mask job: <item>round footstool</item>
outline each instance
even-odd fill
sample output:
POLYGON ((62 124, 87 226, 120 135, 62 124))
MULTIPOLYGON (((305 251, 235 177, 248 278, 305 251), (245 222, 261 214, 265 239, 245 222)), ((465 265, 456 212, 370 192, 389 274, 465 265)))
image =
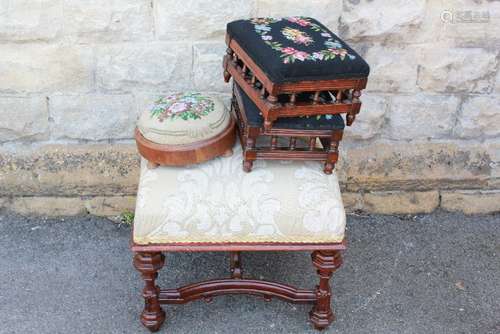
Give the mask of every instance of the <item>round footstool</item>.
POLYGON ((235 122, 221 100, 213 96, 203 95, 199 93, 177 93, 157 99, 151 109, 143 112, 140 117, 135 133, 135 137, 139 153, 147 160, 150 168, 162 165, 179 166, 200 163, 222 155, 230 155, 236 139, 235 122))

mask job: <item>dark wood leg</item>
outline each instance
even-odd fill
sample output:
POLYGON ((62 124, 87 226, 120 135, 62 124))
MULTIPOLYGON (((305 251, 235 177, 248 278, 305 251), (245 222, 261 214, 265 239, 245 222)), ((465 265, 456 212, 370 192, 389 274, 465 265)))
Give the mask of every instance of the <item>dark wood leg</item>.
POLYGON ((158 271, 164 266, 164 254, 157 252, 159 253, 136 253, 133 263, 136 269, 140 272, 142 277, 145 282, 145 286, 143 290, 143 295, 145 302, 145 306, 140 318, 143 325, 151 331, 154 332, 158 331, 162 325, 165 319, 165 311, 161 308, 159 298, 160 290, 158 286, 156 286, 155 281, 158 275, 158 271))
POLYGON ((324 167, 324 173, 327 174, 332 174, 333 170, 335 167, 335 165, 338 160, 339 152, 338 147, 339 149, 339 144, 342 139, 343 135, 343 131, 341 130, 334 130, 332 135, 328 149, 328 151, 327 160, 324 167))
POLYGON ((253 165, 253 160, 256 158, 253 156, 249 158, 250 157, 248 156, 253 154, 248 152, 254 152, 256 148, 256 142, 258 134, 259 129, 257 128, 249 128, 249 129, 246 134, 244 152, 243 170, 248 173, 251 172, 253 165))
POLYGON ((337 251, 316 251, 311 254, 313 265, 317 268, 317 272, 320 278, 319 285, 316 286, 316 292, 317 300, 310 313, 310 318, 314 326, 318 331, 326 328, 334 321, 335 317, 331 307, 331 290, 329 281, 334 271, 341 266, 342 262, 341 252, 337 251))
POLYGON ((244 160, 243 163, 243 168, 244 172, 248 173, 251 172, 253 165, 253 161, 251 160, 244 160))
POLYGON ((242 275, 243 273, 241 265, 241 253, 236 251, 237 252, 230 252, 230 266, 231 278, 234 279, 242 279, 242 275))
POLYGON ((324 173, 328 175, 332 174, 333 170, 335 166, 336 165, 330 162, 326 162, 324 166, 324 173))

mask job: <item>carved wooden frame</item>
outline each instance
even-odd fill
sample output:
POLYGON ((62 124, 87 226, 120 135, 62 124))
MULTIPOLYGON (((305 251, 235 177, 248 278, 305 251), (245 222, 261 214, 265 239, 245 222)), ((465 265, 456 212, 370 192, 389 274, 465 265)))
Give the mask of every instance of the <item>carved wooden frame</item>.
POLYGON ((242 98, 237 89, 233 85, 233 97, 231 103, 231 111, 237 122, 237 126, 243 153, 243 170, 250 173, 254 161, 258 159, 279 160, 297 160, 324 161, 324 173, 331 174, 339 157, 339 145, 343 135, 343 130, 305 130, 272 128, 268 130, 263 127, 257 127, 249 125, 242 101, 242 98), (256 141, 262 136, 270 136, 270 142, 267 147, 259 146, 256 141), (300 149, 296 147, 296 142, 297 138, 304 139, 309 142, 307 149, 300 149), (278 146, 278 139, 283 137, 289 138, 289 142, 287 146, 278 146), (319 139, 323 147, 319 149, 316 144, 316 139, 319 139))
POLYGON ((232 39, 226 34, 227 53, 223 58, 224 80, 229 83, 231 76, 252 100, 262 112, 265 121, 263 126, 270 130, 273 121, 280 117, 292 117, 310 115, 318 115, 347 113, 347 126, 352 125, 361 107, 361 91, 367 87, 367 77, 361 78, 290 82, 281 84, 273 83, 265 73, 242 48, 236 40, 232 39), (313 102, 309 103, 295 103, 296 95, 303 92, 314 92, 313 102), (330 103, 324 103, 319 100, 320 92, 334 91, 336 100, 330 103), (289 95, 289 101, 285 103, 278 103, 278 96, 282 94, 289 95))
POLYGON ((213 297, 228 294, 245 294, 261 297, 266 301, 276 298, 292 303, 313 305, 309 315, 311 321, 316 329, 321 330, 329 326, 334 320, 334 314, 331 307, 331 298, 332 294, 329 282, 333 272, 341 266, 342 262, 341 252, 347 248, 345 240, 339 243, 303 243, 196 243, 179 243, 144 245, 139 245, 132 242, 131 249, 135 253, 133 262, 136 269, 140 272, 145 284, 143 291, 145 305, 140 318, 142 324, 152 332, 158 331, 164 322, 166 316, 161 304, 183 304, 200 299, 210 302, 213 297), (319 284, 313 289, 307 290, 276 282, 243 278, 243 270, 241 264, 241 251, 311 251, 312 262, 319 276, 319 284), (225 251, 230 253, 230 274, 228 278, 208 280, 187 285, 179 288, 167 289, 162 289, 155 283, 160 269, 164 266, 165 260, 163 252, 212 252, 215 251, 225 251))

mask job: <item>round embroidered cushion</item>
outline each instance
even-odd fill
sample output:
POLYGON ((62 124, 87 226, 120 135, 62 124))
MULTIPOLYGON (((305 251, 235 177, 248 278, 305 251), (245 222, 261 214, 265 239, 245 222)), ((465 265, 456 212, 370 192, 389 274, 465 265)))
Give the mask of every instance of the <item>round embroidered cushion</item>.
POLYGON ((157 100, 151 109, 143 112, 138 121, 138 128, 141 134, 148 140, 158 144, 177 145, 193 143, 211 138, 223 132, 228 126, 230 122, 230 115, 228 111, 224 106, 221 100, 215 97, 189 92, 191 93, 178 93, 163 97, 157 100))
POLYGON ((177 93, 158 99, 150 110, 146 111, 140 116, 135 133, 135 137, 139 153, 149 162, 149 166, 153 168, 159 165, 180 166, 204 162, 218 156, 231 154, 236 139, 235 122, 229 112, 218 98, 211 96, 206 96, 199 93, 177 93))

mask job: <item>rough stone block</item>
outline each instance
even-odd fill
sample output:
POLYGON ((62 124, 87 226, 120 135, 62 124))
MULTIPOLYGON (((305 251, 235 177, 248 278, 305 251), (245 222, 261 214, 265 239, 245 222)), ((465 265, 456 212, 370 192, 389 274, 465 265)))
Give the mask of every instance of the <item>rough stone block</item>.
POLYGON ((114 139, 133 138, 133 132, 137 118, 137 112, 134 98, 130 95, 102 95, 92 94, 90 95, 79 95, 75 96, 61 95, 55 95, 50 98, 50 113, 52 120, 51 129, 52 137, 56 139, 78 139, 95 140, 114 139))
MULTIPOLYGON (((426 191, 430 189, 484 189, 495 186, 492 180, 500 175, 498 159, 500 152, 495 155, 495 144, 472 144, 467 142, 447 143, 428 142, 424 143, 379 142, 367 144, 342 145, 342 157, 336 167, 344 192, 374 191, 426 191)), ((10 146, 0 146, 0 196, 68 196, 115 196, 132 195, 136 194, 139 175, 139 158, 134 144, 27 145, 18 144, 10 146)))
POLYGON ((200 91, 213 91, 230 93, 231 89, 231 85, 224 82, 222 73, 223 71, 221 64, 222 57, 225 53, 226 47, 222 41, 221 43, 200 43, 194 45, 194 58, 193 73, 194 87, 200 91))
POLYGON ((0 92, 11 93, 15 92, 72 91, 89 91, 92 87, 92 74, 93 60, 92 49, 81 47, 75 47, 40 44, 7 44, 1 46, 0 57, 0 71, 1 75, 0 86, 0 92))
POLYGON ((427 91, 450 93, 468 92, 469 93, 488 93, 492 91, 494 85, 497 63, 496 54, 480 48, 439 48, 434 45, 431 45, 426 48, 419 61, 418 81, 417 83, 420 88, 427 91))
POLYGON ((64 197, 15 197, 3 204, 7 210, 23 215, 50 216, 52 217, 59 216, 72 216, 86 214, 87 212, 82 199, 77 197, 70 198, 64 197))
POLYGON ((112 1, 92 0, 84 1, 66 1, 64 9, 64 29, 66 34, 76 39, 78 43, 93 41, 104 42, 109 42, 138 40, 144 41, 153 38, 153 20, 152 9, 150 0, 116 0, 112 1))
POLYGON ((500 4, 498 1, 476 0, 454 0, 451 6, 448 1, 432 0, 428 2, 428 17, 426 17, 426 24, 429 38, 431 42, 438 40, 444 43, 464 47, 482 47, 488 45, 498 45, 500 42, 500 4))
POLYGON ((498 70, 497 73, 495 81, 495 93, 499 95, 500 95, 500 70, 498 70))
POLYGON ((435 210, 439 205, 439 191, 426 191, 424 192, 372 192, 363 194, 363 211, 380 214, 406 214, 429 213, 435 210))
POLYGON ((388 135, 394 139, 420 140, 424 140, 428 138, 442 138, 450 135, 453 127, 455 118, 459 105, 459 98, 452 96, 446 96, 418 94, 410 96, 394 96, 391 101, 389 116, 388 115, 389 123, 388 135))
POLYGON ((417 63, 414 56, 420 51, 418 49, 410 46, 402 48, 387 46, 373 46, 368 49, 364 57, 370 66, 370 75, 368 80, 367 91, 372 91, 392 93, 400 92, 407 93, 415 92, 417 89, 416 85, 417 79, 417 63))
POLYGON ((169 90, 181 90, 190 88, 190 82, 192 58, 192 51, 189 44, 181 43, 150 43, 146 44, 130 44, 101 46, 97 52, 97 60, 96 79, 98 87, 111 91, 150 91, 155 92, 169 90))
POLYGON ((321 22, 334 32, 338 31, 338 23, 340 15, 342 11, 342 0, 312 0, 308 1, 296 0, 257 0, 256 6, 257 10, 255 16, 260 17, 283 17, 300 15, 301 16, 307 16, 315 18, 321 22))
POLYGON ((472 96, 465 101, 462 106, 461 113, 459 114, 456 132, 459 137, 466 138, 472 138, 484 136, 490 137, 499 136, 500 134, 500 96, 472 96))
POLYGON ((491 164, 490 162, 491 172, 491 177, 488 183, 488 189, 500 189, 500 139, 496 139, 498 140, 486 141, 485 144, 486 150, 491 158, 491 164))
POLYGON ((344 207, 346 211, 346 212, 351 213, 362 209, 362 194, 354 192, 342 192, 342 199, 344 207))
POLYGON ((495 162, 494 149, 480 143, 470 143, 466 141, 441 143, 435 142, 410 142, 378 141, 373 143, 350 145, 341 145, 341 157, 336 167, 340 180, 345 186, 347 192, 368 191, 407 191, 438 189, 484 189, 495 174, 495 162))
POLYGON ((361 111, 358 115, 353 125, 345 128, 345 139, 369 139, 380 133, 385 121, 384 115, 385 115, 388 108, 388 104, 387 99, 383 96, 368 93, 361 97, 362 103, 361 111))
POLYGON ((215 38, 219 39, 224 36, 227 23, 233 20, 250 17, 253 10, 253 1, 243 0, 234 0, 229 3, 226 1, 205 1, 187 0, 183 1, 171 0, 159 0, 154 2, 157 35, 160 39, 178 41, 188 39, 193 40, 215 38))
POLYGON ((139 157, 134 144, 112 144, 62 145, 19 145, 12 147, 0 146, 0 196, 53 196, 57 197, 88 196, 110 196, 135 195, 139 178, 139 157))
POLYGON ((115 196, 105 197, 99 196, 97 197, 93 197, 85 201, 85 206, 89 214, 100 216, 114 216, 119 215, 125 211, 132 212, 135 210, 135 204, 136 196, 115 196))
POLYGON ((343 11, 340 18, 340 29, 342 36, 352 40, 367 39, 385 39, 393 37, 397 37, 406 39, 417 31, 425 16, 425 10, 426 0, 417 0, 413 1, 399 0, 387 0, 382 3, 377 1, 367 0, 343 0, 343 11))
POLYGON ((463 212, 466 214, 486 214, 500 212, 500 191, 456 191, 452 192, 448 191, 443 191, 441 194, 441 207, 446 210, 451 211, 458 211, 463 212))
POLYGON ((62 31, 63 5, 63 0, 0 0, 0 41, 47 41, 55 38, 62 31))
POLYGON ((0 142, 7 141, 11 141, 19 139, 42 139, 47 137, 48 131, 48 113, 46 99, 42 96, 34 96, 30 97, 0 97, 0 142))

